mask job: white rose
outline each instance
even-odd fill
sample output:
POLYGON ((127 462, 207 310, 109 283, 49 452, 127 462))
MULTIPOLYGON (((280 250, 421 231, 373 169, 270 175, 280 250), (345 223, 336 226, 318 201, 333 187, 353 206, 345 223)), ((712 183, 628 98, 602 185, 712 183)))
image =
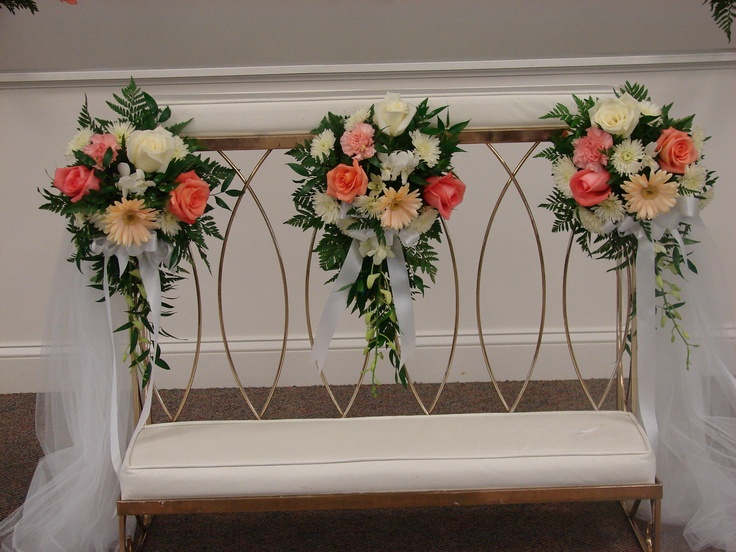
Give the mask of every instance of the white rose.
POLYGON ((611 98, 600 101, 599 100, 589 112, 590 119, 592 124, 597 126, 608 133, 626 138, 630 136, 637 124, 641 114, 639 103, 631 96, 627 92, 618 98, 611 98))
POLYGON ((391 136, 398 136, 404 132, 414 116, 416 112, 416 107, 409 103, 402 100, 399 94, 391 93, 387 93, 384 100, 374 106, 374 122, 381 131, 391 136))
POLYGON ((166 171, 175 151, 176 145, 173 134, 162 127, 158 127, 154 130, 137 130, 132 132, 126 143, 126 150, 128 158, 137 168, 149 173, 157 172, 162 173, 166 171))

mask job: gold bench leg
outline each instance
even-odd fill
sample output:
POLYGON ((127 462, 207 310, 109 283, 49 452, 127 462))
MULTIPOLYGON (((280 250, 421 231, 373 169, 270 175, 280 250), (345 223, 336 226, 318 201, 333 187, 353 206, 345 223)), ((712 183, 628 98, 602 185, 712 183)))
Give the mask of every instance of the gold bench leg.
POLYGON ((152 515, 136 515, 137 526, 136 533, 132 538, 126 535, 126 525, 127 515, 119 515, 119 540, 121 552, 141 552, 153 519, 152 515))
POLYGON ((636 515, 642 500, 633 500, 629 507, 625 501, 621 503, 637 539, 641 547, 644 552, 660 552, 661 503, 661 499, 650 499, 651 511, 651 520, 642 522, 636 519, 636 515), (643 531, 639 523, 645 523, 643 531))

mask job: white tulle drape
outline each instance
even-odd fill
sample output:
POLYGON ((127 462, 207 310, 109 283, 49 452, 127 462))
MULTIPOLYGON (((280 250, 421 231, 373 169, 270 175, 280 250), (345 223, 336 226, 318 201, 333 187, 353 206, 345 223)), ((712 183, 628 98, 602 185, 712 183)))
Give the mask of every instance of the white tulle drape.
MULTIPOLYGON (((80 273, 74 266, 59 257, 54 282, 54 293, 49 306, 48 336, 44 352, 45 363, 37 401, 36 421, 37 433, 44 455, 37 467, 24 504, 0 524, 0 551, 5 552, 106 552, 118 549, 118 524, 116 514, 116 501, 119 497, 119 487, 110 452, 112 378, 116 376, 119 411, 116 422, 123 452, 131 430, 132 383, 127 367, 120 361, 115 376, 112 367, 112 346, 107 315, 101 292, 88 288, 89 275, 80 273)), ((122 354, 125 334, 116 337, 118 355, 122 354)), ((118 317, 125 312, 121 301, 113 311, 118 317)))
MULTIPOLYGON (((672 344, 668 327, 657 329, 656 413, 659 430, 659 439, 656 447, 657 473, 664 486, 663 523, 684 526, 684 535, 693 551, 709 546, 736 552, 736 359, 733 336, 729 339, 728 330, 733 328, 733 304, 728 285, 733 285, 733 275, 727 278, 720 268, 718 256, 702 223, 697 223, 691 236, 700 242, 693 249, 691 257, 698 269, 698 274, 679 281, 685 305, 680 309, 683 327, 698 346, 692 353, 692 364, 689 370, 685 367, 685 347, 678 338, 672 344)), ((668 275, 667 280, 674 281, 674 276, 668 275)))

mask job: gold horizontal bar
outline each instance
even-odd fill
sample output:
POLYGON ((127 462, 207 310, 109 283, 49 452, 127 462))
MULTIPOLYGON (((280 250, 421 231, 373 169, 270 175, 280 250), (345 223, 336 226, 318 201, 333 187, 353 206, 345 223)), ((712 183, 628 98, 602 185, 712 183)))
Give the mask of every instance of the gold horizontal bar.
POLYGON ((139 514, 226 513, 249 511, 296 511, 332 509, 363 509, 432 506, 464 506, 488 504, 525 504, 555 502, 615 501, 641 499, 660 499, 662 495, 662 484, 657 482, 649 484, 637 484, 614 486, 571 487, 553 488, 532 488, 450 491, 385 492, 325 495, 266 496, 220 498, 127 500, 118 501, 118 514, 135 515, 139 514))
MULTIPOLYGON (((230 151, 282 149, 290 149, 312 138, 311 134, 273 134, 251 135, 215 136, 195 137, 205 151, 230 151)), ((460 140, 462 144, 538 142, 548 141, 551 133, 566 127, 558 125, 557 126, 492 128, 482 129, 469 129, 460 133, 460 140)))

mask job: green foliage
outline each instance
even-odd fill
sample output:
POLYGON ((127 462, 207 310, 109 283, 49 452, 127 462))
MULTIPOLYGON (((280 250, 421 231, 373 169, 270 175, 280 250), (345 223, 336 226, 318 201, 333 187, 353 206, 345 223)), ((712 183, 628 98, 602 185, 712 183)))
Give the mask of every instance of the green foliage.
MULTIPOLYGON (((375 391, 377 362, 386 357, 395 369, 396 381, 407 384, 407 374, 400 358, 400 335, 387 261, 381 256, 394 254, 389 247, 401 247, 404 258, 412 296, 422 295, 428 286, 423 275, 431 282, 436 281, 438 256, 433 245, 441 239, 442 223, 434 217, 410 243, 399 243, 403 236, 398 229, 390 231, 381 221, 382 210, 375 207, 386 195, 407 187, 420 200, 428 179, 453 173, 452 156, 462 150, 459 146, 459 136, 468 122, 451 123, 446 113, 447 107, 432 108, 427 98, 419 103, 406 129, 395 137, 383 132, 374 121, 375 105, 369 106, 361 120, 373 127, 373 144, 376 154, 357 161, 369 181, 368 189, 355 200, 341 204, 327 195, 327 173, 340 165, 352 166, 353 158, 343 151, 340 140, 349 117, 328 113, 311 133, 316 136, 286 153, 296 160, 289 165, 297 176, 292 197, 296 213, 285 223, 306 230, 321 231, 315 250, 322 269, 333 274, 327 282, 335 280, 355 239, 361 240, 364 246, 372 244, 365 256, 358 277, 348 288, 347 306, 366 321, 366 353, 370 358, 369 366, 375 391), (422 135, 436 142, 438 157, 431 162, 424 158, 404 177, 393 173, 381 156, 399 152, 415 152, 412 136, 422 135), (319 154, 312 155, 312 146, 330 133, 335 142, 319 154), (318 200, 328 205, 334 201, 332 216, 314 206, 318 200)), ((428 207, 422 203, 414 219, 428 207)), ((434 210, 426 214, 435 217, 434 210)))
POLYGON ((36 2, 32 0, 0 0, 0 7, 5 7, 11 14, 15 14, 15 10, 26 9, 35 14, 38 10, 36 2))
POLYGON ((712 17, 718 26, 726 35, 730 43, 731 40, 731 26, 736 16, 736 0, 704 0, 704 4, 708 3, 712 17))
MULTIPOLYGON (((206 238, 223 239, 211 215, 212 205, 206 205, 202 214, 192 223, 181 220, 169 209, 172 192, 180 185, 178 178, 184 173, 194 171, 218 206, 230 209, 224 198, 237 197, 243 192, 230 188, 235 174, 233 170, 193 153, 197 148, 194 141, 178 134, 190 121, 162 127, 172 117, 169 107, 162 108, 131 79, 129 84, 113 97, 115 102, 105 102, 119 118, 115 121, 91 117, 86 96, 78 118, 80 136, 113 134, 127 124, 129 130, 151 131, 159 127, 165 128, 171 134, 173 158, 161 172, 144 173, 137 182, 144 180, 146 185, 124 193, 119 185, 123 176, 118 167, 127 166, 131 174, 138 174, 126 150, 127 132, 115 136, 116 147, 107 147, 99 161, 82 151, 85 144, 75 144, 70 168, 92 176, 99 181, 97 188, 89 188, 79 197, 73 197, 54 187, 38 189, 44 201, 39 208, 65 217, 75 250, 68 260, 81 270, 83 263, 89 264, 93 274, 89 285, 101 291, 106 273, 110 294, 120 294, 126 300, 128 320, 118 331, 128 331, 129 337, 125 360, 142 374, 144 382, 148 380, 153 364, 169 369, 158 349, 153 355, 150 338, 154 330, 150 322, 151 310, 141 279, 137 252, 131 252, 127 266, 120 267, 115 255, 103 256, 96 245, 105 244, 131 251, 123 244, 115 243, 104 220, 110 207, 133 199, 142 201, 142 205, 156 215, 155 239, 171 246, 171 256, 158 268, 162 293, 169 294, 188 272, 180 262, 193 263, 191 249, 195 250, 208 268, 206 238), (166 229, 164 222, 170 219, 166 229)), ((174 309, 164 300, 161 314, 165 317, 171 315, 174 309)), ((57 169, 56 175, 63 174, 64 169, 57 169)))
MULTIPOLYGON (((572 113, 566 105, 559 104, 540 118, 562 120, 569 128, 554 133, 549 140, 553 143, 535 156, 552 162, 557 184, 541 207, 554 213, 553 232, 570 232, 581 250, 590 257, 614 261, 617 268, 634 265, 639 245, 638 234, 653 243, 655 252, 654 268, 656 279, 657 309, 663 325, 670 323, 673 339, 680 339, 687 348, 686 366, 690 365, 690 352, 695 346, 682 326, 679 310, 683 304, 679 297, 680 287, 662 276, 666 273, 683 280, 688 273, 697 273, 697 269, 683 248, 695 244, 689 237, 691 227, 687 219, 677 222, 675 228, 661 228, 658 216, 670 208, 658 203, 653 221, 637 212, 636 194, 629 196, 626 188, 635 180, 651 183, 650 178, 656 173, 662 176, 660 163, 664 163, 658 141, 666 130, 685 132, 685 142, 689 141, 697 149, 693 135, 694 114, 677 119, 671 115, 672 103, 658 108, 652 103, 647 88, 640 84, 627 82, 623 86, 613 91, 621 106, 628 105, 628 95, 639 104, 630 116, 638 118, 629 134, 609 134, 613 146, 598 151, 604 156, 599 166, 589 169, 585 155, 576 160, 575 151, 577 141, 588 136, 589 129, 596 125, 591 121, 590 112, 600 101, 596 98, 582 99, 572 96, 578 111, 572 113), (569 177, 573 174, 580 175, 583 170, 595 170, 607 174, 608 197, 590 203, 588 196, 580 195, 581 205, 569 177), (642 154, 630 168, 616 163, 616 155, 625 140, 640 145, 642 154), (621 224, 627 224, 636 230, 623 230, 621 224)), ((716 178, 713 172, 702 169, 703 154, 698 150, 698 156, 686 167, 705 175, 700 184, 693 183, 693 175, 687 176, 684 169, 671 169, 678 174, 664 173, 666 182, 676 184, 676 196, 696 198, 703 206, 712 194, 716 178)), ((584 184, 576 183, 578 194, 584 194, 584 184)), ((646 196, 658 197, 661 192, 656 188, 646 196)), ((620 113, 624 113, 627 108, 622 107, 620 113)))

